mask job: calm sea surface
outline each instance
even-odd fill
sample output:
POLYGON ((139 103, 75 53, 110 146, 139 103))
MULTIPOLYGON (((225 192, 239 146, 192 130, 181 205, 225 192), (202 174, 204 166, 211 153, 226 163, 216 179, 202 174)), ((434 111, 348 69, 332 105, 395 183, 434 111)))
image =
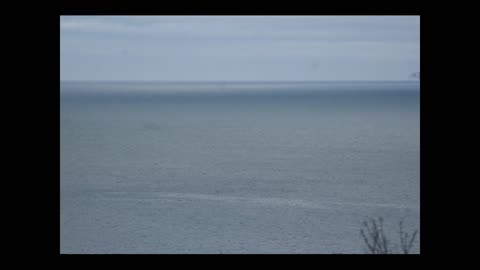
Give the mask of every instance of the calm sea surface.
MULTIPOLYGON (((359 234, 361 223, 366 217, 382 216, 393 243, 397 243, 397 222, 403 219, 408 230, 419 229, 420 213, 419 82, 246 83, 227 82, 205 83, 109 82, 61 82, 61 138, 61 253, 364 253, 363 244, 359 234)), ((414 251, 419 252, 419 240, 414 251)))

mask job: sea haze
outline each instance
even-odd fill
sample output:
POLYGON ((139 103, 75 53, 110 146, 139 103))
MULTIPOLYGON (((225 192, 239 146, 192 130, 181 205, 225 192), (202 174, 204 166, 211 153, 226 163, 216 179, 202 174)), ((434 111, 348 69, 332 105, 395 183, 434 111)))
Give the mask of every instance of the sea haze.
MULTIPOLYGON (((388 235, 397 243, 397 222, 403 219, 408 230, 419 229, 420 143, 420 89, 418 81, 390 82, 208 82, 85 82, 63 81, 61 85, 60 123, 61 127, 61 253, 364 253, 362 240, 359 233, 362 221, 367 217, 383 216, 388 235)), ((414 252, 420 252, 418 237, 414 252)))

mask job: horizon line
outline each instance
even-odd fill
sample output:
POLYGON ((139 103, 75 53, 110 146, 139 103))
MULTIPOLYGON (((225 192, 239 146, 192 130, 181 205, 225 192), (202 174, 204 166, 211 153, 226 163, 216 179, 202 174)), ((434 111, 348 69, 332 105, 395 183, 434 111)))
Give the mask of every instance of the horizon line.
POLYGON ((205 82, 216 83, 239 82, 243 82, 248 83, 252 82, 257 83, 263 82, 274 83, 298 83, 321 82, 420 82, 420 80, 407 79, 401 80, 124 80, 120 79, 114 80, 81 80, 69 79, 67 80, 60 80, 60 82, 151 82, 186 83, 198 83, 205 82))

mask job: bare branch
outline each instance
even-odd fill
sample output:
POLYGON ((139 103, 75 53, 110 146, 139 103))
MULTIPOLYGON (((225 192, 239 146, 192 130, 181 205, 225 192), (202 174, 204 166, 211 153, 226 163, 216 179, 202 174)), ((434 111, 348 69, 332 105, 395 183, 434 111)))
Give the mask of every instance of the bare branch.
MULTIPOLYGON (((384 218, 380 217, 376 219, 372 218, 368 218, 367 220, 362 222, 363 228, 361 228, 360 233, 361 236, 368 252, 374 254, 386 254, 393 253, 394 250, 390 249, 390 242, 386 236, 384 229, 383 219, 384 218)), ((400 244, 399 248, 398 253, 409 254, 413 246, 418 230, 415 230, 411 236, 409 233, 404 231, 404 225, 402 219, 399 223, 399 228, 400 244)))

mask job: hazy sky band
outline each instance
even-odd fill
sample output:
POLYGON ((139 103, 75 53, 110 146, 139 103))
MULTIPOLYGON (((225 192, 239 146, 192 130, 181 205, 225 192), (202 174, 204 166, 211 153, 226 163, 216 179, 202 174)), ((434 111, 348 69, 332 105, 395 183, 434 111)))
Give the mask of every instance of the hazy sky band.
POLYGON ((61 16, 61 80, 140 80, 193 81, 261 81, 376 80, 408 80, 411 73, 419 71, 419 49, 420 45, 419 16, 61 16))

